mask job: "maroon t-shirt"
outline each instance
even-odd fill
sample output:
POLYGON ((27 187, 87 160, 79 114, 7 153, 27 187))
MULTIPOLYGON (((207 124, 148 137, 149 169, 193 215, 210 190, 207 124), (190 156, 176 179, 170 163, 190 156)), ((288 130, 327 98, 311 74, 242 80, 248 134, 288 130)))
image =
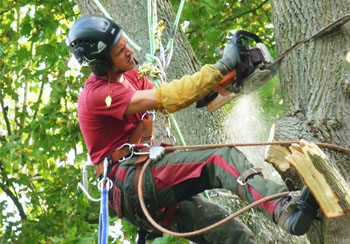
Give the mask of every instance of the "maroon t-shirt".
POLYGON ((78 115, 80 128, 83 136, 92 162, 96 164, 102 160, 118 147, 127 142, 133 130, 140 122, 142 114, 134 114, 126 115, 124 114, 132 97, 136 90, 144 90, 153 88, 152 82, 145 78, 138 79, 138 73, 136 69, 123 73, 124 78, 124 82, 110 82, 109 89, 112 102, 109 108, 106 107, 105 99, 108 95, 108 82, 93 74, 88 79, 85 83, 84 88, 79 96, 78 103, 78 115))

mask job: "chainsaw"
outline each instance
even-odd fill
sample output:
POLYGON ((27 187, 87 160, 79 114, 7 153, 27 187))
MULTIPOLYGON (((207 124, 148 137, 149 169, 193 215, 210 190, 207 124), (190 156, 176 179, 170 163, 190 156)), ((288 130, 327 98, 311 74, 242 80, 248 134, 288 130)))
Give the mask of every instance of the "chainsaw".
MULTIPOLYGON (((241 30, 234 34, 231 41, 236 49, 237 57, 236 56, 237 62, 234 70, 227 74, 213 90, 213 91, 203 98, 197 101, 196 105, 197 109, 206 106, 209 111, 214 111, 227 103, 240 94, 248 94, 257 89, 268 80, 271 79, 270 71, 266 69, 267 65, 275 62, 270 53, 259 37, 253 33, 241 30), (255 46, 251 47, 249 45, 255 41, 255 46)), ((217 49, 216 51, 221 54, 221 50, 217 49)))
MULTIPOLYGON (((304 40, 298 42, 288 49, 275 61, 266 47, 258 36, 253 33, 241 30, 235 33, 232 38, 232 42, 237 51, 237 63, 234 70, 227 74, 213 90, 203 98, 196 102, 196 107, 201 108, 206 106, 208 111, 212 112, 228 103, 234 98, 242 94, 248 94, 256 90, 276 75, 283 59, 293 50, 297 47, 303 44, 306 44, 316 39, 333 33, 350 20, 350 15, 345 15, 345 16, 328 25, 310 37, 304 40), (255 43, 254 47, 251 43, 255 43)), ((222 50, 215 50, 220 54, 222 54, 222 50)))

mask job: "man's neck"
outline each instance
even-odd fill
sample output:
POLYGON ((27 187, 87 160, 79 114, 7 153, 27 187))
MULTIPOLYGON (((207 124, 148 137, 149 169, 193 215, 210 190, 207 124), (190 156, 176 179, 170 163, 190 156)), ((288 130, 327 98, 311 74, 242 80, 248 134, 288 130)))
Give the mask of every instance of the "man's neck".
POLYGON ((115 72, 111 72, 110 75, 110 79, 111 81, 115 81, 122 82, 123 80, 123 76, 122 74, 118 74, 115 72))

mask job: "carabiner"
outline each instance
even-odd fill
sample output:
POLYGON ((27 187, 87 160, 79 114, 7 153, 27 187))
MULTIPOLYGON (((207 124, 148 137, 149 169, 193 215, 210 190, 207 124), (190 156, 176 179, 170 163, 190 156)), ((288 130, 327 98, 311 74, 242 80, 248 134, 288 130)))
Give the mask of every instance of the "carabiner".
POLYGON ((152 115, 152 120, 155 121, 156 116, 156 112, 153 110, 149 111, 147 111, 142 115, 141 119, 142 121, 147 114, 149 115, 152 115))
POLYGON ((161 142, 164 142, 163 138, 164 140, 165 136, 167 138, 171 138, 173 139, 173 143, 171 144, 175 144, 176 142, 176 138, 175 136, 171 134, 169 127, 166 127, 166 134, 161 138, 161 142))
POLYGON ((130 147, 129 148, 130 155, 129 153, 129 155, 118 160, 118 162, 122 162, 131 158, 134 154, 135 150, 134 151, 135 146, 134 144, 126 143, 124 143, 124 144, 120 146, 120 147, 116 149, 116 151, 121 149, 126 146, 130 147))

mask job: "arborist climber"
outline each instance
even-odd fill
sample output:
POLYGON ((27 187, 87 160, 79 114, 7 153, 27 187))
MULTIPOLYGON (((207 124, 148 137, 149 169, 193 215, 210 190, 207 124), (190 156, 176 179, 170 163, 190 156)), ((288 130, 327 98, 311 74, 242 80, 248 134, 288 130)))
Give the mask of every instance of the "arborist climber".
MULTIPOLYGON (((229 42, 224 50, 223 56, 215 65, 204 65, 199 72, 165 84, 154 90, 152 82, 145 78, 140 78, 136 69, 132 50, 126 40, 121 29, 114 21, 98 15, 88 15, 78 19, 69 31, 68 38, 70 50, 80 64, 87 63, 92 72, 78 98, 78 115, 80 128, 92 162, 97 165, 97 172, 99 177, 103 160, 108 157, 109 161, 108 176, 113 182, 113 188, 109 192, 110 203, 118 216, 137 226, 149 230, 153 228, 142 212, 138 198, 137 185, 140 166, 145 160, 145 155, 138 151, 136 146, 150 141, 152 130, 146 122, 150 120, 148 110, 175 112, 187 107, 210 92, 218 84, 225 74, 233 70, 236 62, 236 51, 229 42)), ((144 198, 149 211, 154 219, 173 231, 186 232, 205 227, 222 219, 228 215, 226 211, 198 194, 207 189, 222 188, 230 190, 244 201, 253 202, 271 194, 287 191, 286 186, 262 177, 261 172, 252 165, 238 149, 230 147, 175 152, 163 155, 147 169, 144 182, 144 198)), ((290 192, 289 196, 263 203, 259 207, 267 217, 294 235, 301 235, 307 232, 317 214, 318 206, 309 190, 305 188, 301 191, 290 192)), ((237 220, 233 220, 204 234, 187 238, 196 243, 255 243, 251 231, 237 220)))

